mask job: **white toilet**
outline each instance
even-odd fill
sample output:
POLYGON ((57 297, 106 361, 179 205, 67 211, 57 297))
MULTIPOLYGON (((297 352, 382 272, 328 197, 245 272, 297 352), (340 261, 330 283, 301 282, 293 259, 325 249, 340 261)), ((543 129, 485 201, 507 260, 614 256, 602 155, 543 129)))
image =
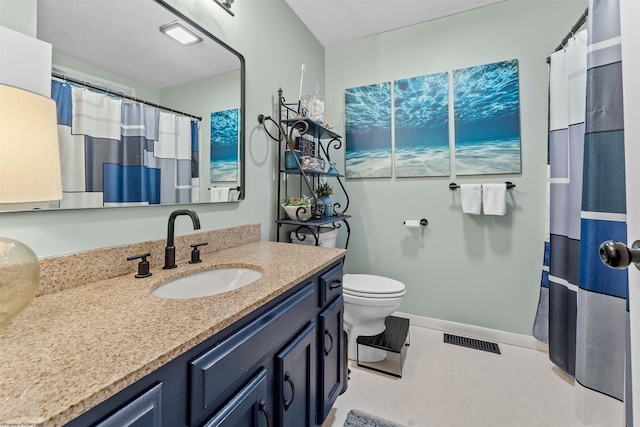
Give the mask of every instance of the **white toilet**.
POLYGON ((364 346, 360 346, 359 355, 357 355, 357 348, 356 337, 361 336, 371 336, 379 334, 385 330, 385 318, 392 314, 400 305, 405 295, 405 284, 396 280, 379 276, 363 274, 345 274, 343 278, 344 312, 344 328, 349 337, 348 350, 348 358, 354 360, 358 357, 361 362, 376 362, 386 359, 387 351, 364 346))

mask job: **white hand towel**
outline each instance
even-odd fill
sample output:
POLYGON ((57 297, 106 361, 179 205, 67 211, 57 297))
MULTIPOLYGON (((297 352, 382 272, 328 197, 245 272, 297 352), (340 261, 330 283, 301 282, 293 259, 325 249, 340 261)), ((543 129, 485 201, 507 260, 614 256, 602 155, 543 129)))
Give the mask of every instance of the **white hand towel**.
POLYGON ((200 179, 198 178, 192 178, 191 181, 191 203, 199 203, 200 201, 200 179))
POLYGON ((506 214, 506 183, 499 184, 482 184, 483 211, 485 215, 499 215, 501 216, 506 214))
POLYGON ((463 213, 479 215, 481 213, 482 193, 482 189, 481 184, 460 184, 461 194, 461 201, 462 209, 463 213))
POLYGON ((215 188, 209 188, 210 198, 210 202, 218 202, 219 200, 219 193, 218 189, 214 187, 215 188))
POLYGON ((211 189, 210 187, 211 202, 227 202, 229 201, 229 197, 230 187, 212 187, 211 189))

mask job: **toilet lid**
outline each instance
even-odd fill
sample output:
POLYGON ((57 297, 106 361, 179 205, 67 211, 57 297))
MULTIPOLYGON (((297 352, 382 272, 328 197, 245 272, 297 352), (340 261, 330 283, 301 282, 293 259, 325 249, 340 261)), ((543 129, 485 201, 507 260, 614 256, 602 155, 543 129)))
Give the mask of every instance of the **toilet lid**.
POLYGON ((398 294, 404 294, 405 290, 405 286, 403 283, 396 280, 380 276, 364 274, 345 274, 343 278, 343 289, 345 293, 368 295, 383 297, 386 297, 398 294))

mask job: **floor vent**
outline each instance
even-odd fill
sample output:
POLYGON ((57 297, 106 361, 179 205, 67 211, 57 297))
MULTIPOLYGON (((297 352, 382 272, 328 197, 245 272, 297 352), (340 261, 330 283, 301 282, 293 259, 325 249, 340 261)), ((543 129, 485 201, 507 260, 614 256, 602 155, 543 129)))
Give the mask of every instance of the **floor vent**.
POLYGON ((444 333, 444 342, 474 349, 481 350, 494 353, 501 354, 499 347, 497 343, 489 342, 470 338, 444 333))

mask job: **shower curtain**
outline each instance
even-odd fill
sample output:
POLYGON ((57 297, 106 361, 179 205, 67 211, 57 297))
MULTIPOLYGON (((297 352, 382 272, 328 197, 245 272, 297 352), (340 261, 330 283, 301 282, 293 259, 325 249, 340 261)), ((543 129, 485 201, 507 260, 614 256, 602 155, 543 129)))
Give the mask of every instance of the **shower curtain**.
POLYGON ((52 80, 52 96, 57 105, 63 188, 63 197, 59 208, 74 208, 108 206, 128 206, 188 203, 196 202, 199 187, 198 176, 198 123, 188 118, 159 110, 139 102, 125 102, 121 99, 56 80, 52 80))
MULTIPOLYGON (((534 333, 537 338, 548 342, 550 360, 576 380, 576 409, 578 418, 586 425, 610 426, 623 425, 625 393, 625 353, 627 349, 627 272, 607 268, 599 259, 598 249, 601 242, 609 239, 626 242, 626 213, 619 10, 618 0, 590 0, 587 30, 570 39, 566 48, 551 55, 550 63, 549 146, 550 183, 549 212, 549 239, 545 258, 548 262, 548 273, 544 272, 534 333)), ((626 425, 631 426, 631 417, 627 415, 626 425)))

